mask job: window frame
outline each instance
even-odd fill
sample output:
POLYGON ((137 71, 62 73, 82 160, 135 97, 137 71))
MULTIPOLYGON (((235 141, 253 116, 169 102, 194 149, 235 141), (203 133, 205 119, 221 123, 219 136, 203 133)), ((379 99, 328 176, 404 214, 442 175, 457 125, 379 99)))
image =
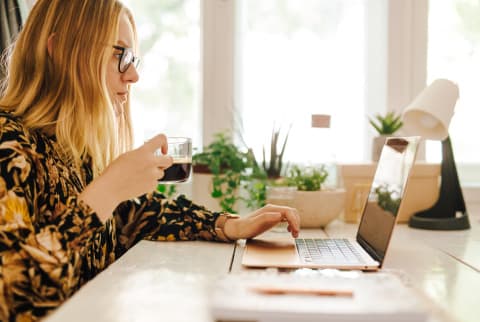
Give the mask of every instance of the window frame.
MULTIPOLYGON (((366 12, 368 22, 366 26, 368 35, 376 35, 367 39, 367 50, 376 55, 367 55, 367 75, 382 75, 366 79, 370 85, 365 92, 367 113, 372 114, 390 111, 400 112, 426 85, 427 74, 428 0, 369 0, 366 12), (369 30, 377 30, 376 33, 369 33, 369 30), (377 31, 386 30, 382 35, 377 31)), ((236 80, 234 75, 236 63, 235 50, 241 36, 236 33, 236 16, 242 13, 238 0, 212 0, 203 2, 203 86, 203 111, 202 130, 204 143, 210 142, 215 132, 235 128, 235 98, 236 80)), ((366 125, 363 135, 366 141, 364 155, 369 155, 373 134, 366 125)), ((458 168, 467 173, 478 172, 480 165, 466 167, 457 163, 458 168)), ((423 144, 418 153, 418 160, 425 160, 425 148, 423 144)), ((472 193, 473 199, 480 202, 480 193, 472 193)), ((469 190, 473 186, 468 184, 469 190)))

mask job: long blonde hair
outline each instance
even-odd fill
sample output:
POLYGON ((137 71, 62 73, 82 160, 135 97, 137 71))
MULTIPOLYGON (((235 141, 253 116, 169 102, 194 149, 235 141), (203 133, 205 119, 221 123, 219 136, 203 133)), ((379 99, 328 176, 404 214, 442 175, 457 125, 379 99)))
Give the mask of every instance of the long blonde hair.
POLYGON ((130 112, 130 99, 124 106, 122 114, 117 117, 108 93, 106 82, 107 63, 113 55, 112 46, 117 41, 119 21, 122 13, 126 13, 134 29, 134 33, 136 38, 135 25, 131 14, 118 0, 37 0, 11 51, 4 91, 0 103, 0 108, 7 110, 20 117, 27 129, 38 130, 49 135, 55 134, 57 141, 77 167, 90 157, 95 175, 99 174, 109 163, 121 153, 131 148, 133 139, 130 112), (54 39, 51 53, 46 49, 50 35, 54 39))

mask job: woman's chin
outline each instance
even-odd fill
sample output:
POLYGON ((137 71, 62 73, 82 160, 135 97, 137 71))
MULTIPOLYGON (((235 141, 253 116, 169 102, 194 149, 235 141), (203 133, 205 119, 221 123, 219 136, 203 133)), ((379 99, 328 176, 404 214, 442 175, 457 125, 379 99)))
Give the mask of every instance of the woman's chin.
POLYGON ((126 102, 126 100, 122 102, 123 101, 117 100, 114 103, 114 110, 115 114, 117 117, 123 114, 124 110, 124 105, 126 102))

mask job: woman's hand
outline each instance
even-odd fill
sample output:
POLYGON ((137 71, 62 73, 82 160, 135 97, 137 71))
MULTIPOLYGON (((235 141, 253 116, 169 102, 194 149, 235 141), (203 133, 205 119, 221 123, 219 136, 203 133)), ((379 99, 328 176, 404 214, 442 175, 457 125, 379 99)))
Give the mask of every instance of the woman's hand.
POLYGON ((224 231, 226 237, 233 240, 247 238, 252 238, 268 230, 277 224, 284 221, 288 222, 288 230, 294 238, 298 237, 300 226, 300 221, 298 213, 296 209, 291 207, 272 205, 269 204, 264 207, 257 210, 245 217, 238 219, 230 219, 225 222, 224 231))
POLYGON ((168 146, 166 136, 162 134, 156 136, 137 149, 127 152, 121 155, 110 164, 99 177, 94 180, 81 194, 79 198, 88 204, 101 217, 102 221, 106 220, 117 206, 122 201, 137 197, 142 194, 155 190, 159 179, 164 176, 164 170, 172 165, 173 161, 171 157, 166 155, 168 146), (163 155, 159 155, 154 152, 161 148, 163 155))

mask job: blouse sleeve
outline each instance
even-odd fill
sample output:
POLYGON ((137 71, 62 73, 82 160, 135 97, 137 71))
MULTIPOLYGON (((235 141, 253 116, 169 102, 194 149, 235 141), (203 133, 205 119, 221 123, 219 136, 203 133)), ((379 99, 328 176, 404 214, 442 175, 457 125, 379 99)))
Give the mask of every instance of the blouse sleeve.
POLYGON ((194 203, 182 195, 173 200, 168 200, 161 194, 154 192, 149 194, 144 195, 139 198, 122 203, 116 210, 114 214, 115 221, 117 226, 116 229, 119 234, 119 243, 124 245, 127 249, 141 239, 169 241, 180 240, 212 240, 221 241, 215 232, 215 222, 220 213, 210 211, 194 203))
POLYGON ((81 274, 86 264, 82 256, 101 231, 106 229, 95 214, 85 205, 78 202, 76 196, 68 198, 66 203, 59 204, 54 215, 42 206, 41 198, 45 198, 46 174, 41 172, 46 170, 41 166, 42 156, 37 154, 35 144, 31 142, 27 134, 19 128, 18 124, 0 116, 0 320, 34 320, 43 316, 59 305, 84 283, 88 276, 81 274))

